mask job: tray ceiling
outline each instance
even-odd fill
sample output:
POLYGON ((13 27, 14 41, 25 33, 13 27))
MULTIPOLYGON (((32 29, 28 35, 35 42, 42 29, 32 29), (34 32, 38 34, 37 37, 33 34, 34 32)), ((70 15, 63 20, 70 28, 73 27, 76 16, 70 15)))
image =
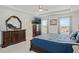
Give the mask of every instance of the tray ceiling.
POLYGON ((63 11, 74 11, 79 10, 79 6, 77 5, 43 5, 43 8, 48 10, 39 11, 39 5, 7 5, 7 7, 12 8, 18 10, 20 10, 24 12, 27 12, 34 15, 39 15, 49 13, 53 12, 52 13, 63 11))

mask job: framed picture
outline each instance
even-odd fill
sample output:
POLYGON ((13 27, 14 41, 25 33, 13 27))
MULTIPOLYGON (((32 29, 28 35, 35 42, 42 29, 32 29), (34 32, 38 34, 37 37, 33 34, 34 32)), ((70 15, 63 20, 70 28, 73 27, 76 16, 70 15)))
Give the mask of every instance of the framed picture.
POLYGON ((50 19, 50 25, 57 25, 57 19, 50 19))

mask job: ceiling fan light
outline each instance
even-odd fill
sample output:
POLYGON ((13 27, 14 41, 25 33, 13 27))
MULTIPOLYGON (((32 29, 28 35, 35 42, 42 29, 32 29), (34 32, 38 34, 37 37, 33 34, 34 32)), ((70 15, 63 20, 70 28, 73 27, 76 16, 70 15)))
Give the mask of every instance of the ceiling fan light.
POLYGON ((43 9, 39 9, 40 12, 44 10, 43 9))

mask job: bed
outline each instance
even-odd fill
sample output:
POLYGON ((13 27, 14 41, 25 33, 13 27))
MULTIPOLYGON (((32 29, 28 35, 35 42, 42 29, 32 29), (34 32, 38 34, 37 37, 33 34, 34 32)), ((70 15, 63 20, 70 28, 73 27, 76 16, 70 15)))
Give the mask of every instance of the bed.
POLYGON ((32 50, 36 52, 45 53, 73 53, 74 49, 73 51, 72 45, 78 45, 79 43, 76 43, 76 40, 72 40, 68 38, 70 37, 68 35, 60 34, 51 33, 49 34, 41 35, 34 37, 31 41, 31 46, 30 50, 32 50))

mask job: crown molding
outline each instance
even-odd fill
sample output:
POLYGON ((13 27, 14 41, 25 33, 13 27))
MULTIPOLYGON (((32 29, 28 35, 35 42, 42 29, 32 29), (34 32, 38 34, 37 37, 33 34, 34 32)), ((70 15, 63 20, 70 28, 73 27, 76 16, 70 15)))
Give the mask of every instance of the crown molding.
POLYGON ((13 7, 10 5, 3 5, 3 7, 4 7, 17 11, 21 12, 26 14, 33 15, 32 13, 25 11, 24 10, 13 7))
POLYGON ((50 15, 62 14, 67 13, 71 13, 71 11, 68 7, 68 9, 64 9, 57 11, 51 11, 46 13, 40 14, 39 15, 39 16, 50 15))
POLYGON ((44 13, 37 16, 46 16, 55 15, 62 14, 66 14, 70 13, 79 12, 79 10, 74 10, 68 9, 65 9, 57 11, 53 11, 46 13, 44 13))

